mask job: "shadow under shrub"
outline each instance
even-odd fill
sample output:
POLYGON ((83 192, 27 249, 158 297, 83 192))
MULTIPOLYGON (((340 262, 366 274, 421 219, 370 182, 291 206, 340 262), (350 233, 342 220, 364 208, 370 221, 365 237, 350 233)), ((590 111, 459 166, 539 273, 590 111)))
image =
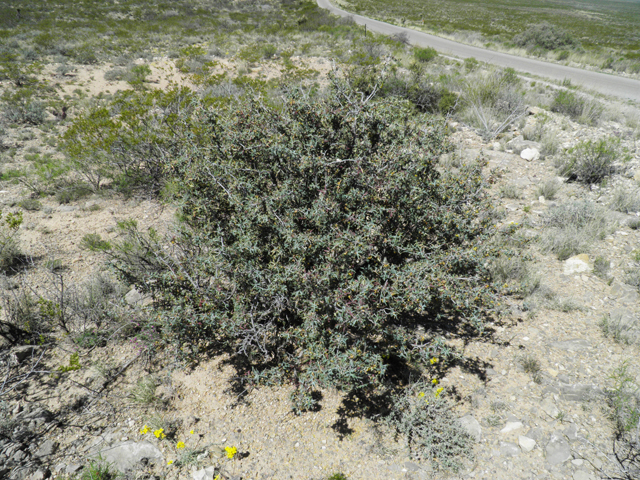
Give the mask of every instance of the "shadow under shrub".
POLYGON ((113 265, 139 290, 150 293, 163 311, 164 337, 183 353, 194 354, 213 348, 233 349, 250 382, 295 384, 303 407, 313 408, 313 391, 324 386, 342 389, 374 388, 389 379, 389 356, 407 362, 429 361, 421 334, 442 323, 461 334, 475 332, 493 312, 495 295, 485 266, 485 241, 490 237, 490 206, 479 164, 461 168, 454 176, 440 174, 436 168, 438 157, 449 149, 442 123, 425 116, 410 117, 414 110, 398 100, 363 101, 360 94, 336 79, 332 90, 322 100, 312 100, 294 91, 275 107, 258 98, 235 102, 217 109, 198 108, 188 123, 191 134, 183 134, 182 154, 171 161, 171 172, 181 189, 178 194, 182 223, 177 234, 167 239, 155 232, 141 233, 132 222, 120 224, 127 238, 111 251, 113 265))

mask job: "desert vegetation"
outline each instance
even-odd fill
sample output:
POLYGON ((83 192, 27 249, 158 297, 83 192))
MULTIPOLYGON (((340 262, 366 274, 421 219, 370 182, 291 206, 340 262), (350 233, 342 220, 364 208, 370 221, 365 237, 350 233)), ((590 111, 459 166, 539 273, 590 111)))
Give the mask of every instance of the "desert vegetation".
MULTIPOLYGON (((531 337, 542 327, 533 320, 598 310, 550 283, 560 262, 587 257, 583 271, 599 288, 632 296, 640 284, 638 253, 617 238, 637 239, 637 117, 610 113, 605 103, 570 86, 527 85, 514 70, 442 58, 434 49, 410 47, 405 40, 366 34, 349 20, 334 18, 309 2, 182 2, 36 2, 20 9, 0 2, 0 153, 3 196, 0 217, 0 455, 10 479, 49 474, 58 478, 184 478, 196 470, 217 479, 252 478, 267 464, 275 440, 294 450, 314 436, 273 433, 258 446, 254 427, 272 410, 299 429, 311 421, 326 443, 342 442, 308 479, 362 478, 353 460, 343 461, 366 431, 365 462, 398 462, 417 474, 444 476, 476 468, 480 424, 488 436, 513 422, 514 401, 477 397, 491 387, 492 364, 502 362, 522 384, 517 391, 557 388, 558 367, 525 343, 515 354, 510 343, 531 322, 531 337), (144 443, 150 461, 123 468, 108 448, 144 443), (95 434, 107 443, 84 441, 95 434)), ((583 400, 582 411, 606 420, 602 424, 631 459, 601 464, 598 471, 634 478, 638 413, 635 324, 623 315, 600 318, 596 334, 611 337, 629 358, 615 366, 592 361, 611 376, 600 397, 583 400)), ((563 25, 537 23, 529 30, 502 39, 538 54, 587 48, 563 25)), ((569 415, 559 411, 552 418, 556 429, 569 415)), ((308 452, 286 461, 303 462, 308 452)))

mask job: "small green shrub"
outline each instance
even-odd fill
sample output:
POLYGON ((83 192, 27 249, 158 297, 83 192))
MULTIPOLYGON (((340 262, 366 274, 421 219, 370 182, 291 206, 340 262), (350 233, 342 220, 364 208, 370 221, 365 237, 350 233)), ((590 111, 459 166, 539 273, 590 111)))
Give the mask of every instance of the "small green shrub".
POLYGON ((422 63, 426 63, 430 62, 438 56, 437 52, 434 48, 428 47, 426 48, 414 48, 413 53, 414 57, 417 61, 422 63))
POLYGON ((636 189, 632 189, 616 188, 613 193, 612 198, 609 204, 609 207, 614 210, 625 213, 635 213, 640 212, 640 190, 636 189))
POLYGON ((35 199, 29 198, 25 198, 18 202, 18 205, 25 210, 32 211, 38 211, 42 209, 42 203, 39 201, 35 199))
POLYGON ((597 256, 594 260, 593 271, 595 275, 605 280, 609 280, 609 274, 611 266, 611 262, 606 258, 602 256, 597 256))
POLYGON ((16 266, 21 256, 20 250, 18 244, 18 238, 20 225, 22 224, 23 218, 22 212, 4 214, 0 210, 0 271, 6 272, 16 266))
POLYGON ((547 180, 540 184, 536 190, 536 194, 538 197, 543 196, 547 200, 551 200, 555 199, 556 195, 561 188, 563 184, 557 178, 553 178, 547 180))
POLYGON ((137 65, 133 64, 128 70, 125 76, 125 80, 133 87, 139 89, 143 88, 147 77, 152 73, 150 68, 147 64, 137 65))
POLYGON ((595 141, 591 140, 586 140, 565 151, 565 158, 561 159, 559 163, 559 174, 568 178, 569 181, 575 181, 589 185, 599 183, 616 171, 613 163, 622 158, 623 154, 620 144, 620 140, 616 137, 607 137, 595 141))
POLYGON ((622 433, 631 431, 637 428, 640 421, 640 390, 636 384, 636 379, 630 374, 628 363, 624 363, 616 368, 610 379, 614 385, 607 392, 609 401, 612 411, 611 416, 616 425, 618 432, 622 433))
POLYGON ((102 237, 98 234, 85 234, 80 243, 81 248, 96 252, 99 251, 110 250, 111 246, 109 242, 102 239, 102 237))
POLYGON ((327 480, 348 480, 348 479, 344 474, 340 473, 335 473, 327 478, 327 480))
POLYGON ((523 117, 527 111, 523 95, 518 86, 518 82, 514 80, 514 75, 508 70, 488 72, 479 72, 464 79, 462 98, 465 109, 462 118, 478 130, 479 134, 487 141, 494 138, 523 117))
POLYGON ((140 379, 131 391, 131 398, 137 403, 145 405, 150 405, 156 403, 158 399, 156 395, 156 380, 149 376, 140 379))
POLYGON ((611 226, 607 210, 587 200, 572 201, 551 207, 542 218, 542 222, 545 227, 538 239, 543 249, 556 253, 560 260, 564 260, 574 255, 587 252, 594 240, 603 239, 610 230, 611 226))
POLYGON ((19 90, 15 92, 6 92, 2 96, 2 114, 6 122, 24 125, 40 125, 44 123, 46 119, 46 115, 45 104, 39 99, 35 97, 32 93, 25 90, 19 90))
POLYGON ((117 480, 121 475, 114 469, 112 469, 111 465, 100 461, 94 461, 92 460, 87 467, 83 469, 82 474, 80 477, 80 480, 117 480))
POLYGON ((551 111, 562 114, 582 123, 591 124, 595 124, 603 113, 603 107, 597 101, 584 98, 575 93, 568 90, 558 90, 550 107, 551 111))
POLYGON ((523 197, 517 185, 509 183, 511 184, 505 184, 500 187, 500 195, 502 198, 513 199, 519 199, 523 197))
POLYGON ((404 436, 412 458, 422 462, 428 462, 436 469, 441 469, 457 471, 462 467, 462 458, 473 458, 471 439, 466 431, 454 416, 450 406, 440 388, 436 389, 429 383, 418 382, 412 385, 394 399, 391 414, 386 418, 386 422, 404 436))
POLYGON ((633 230, 635 230, 640 229, 640 219, 632 219, 628 224, 629 228, 630 228, 633 230))

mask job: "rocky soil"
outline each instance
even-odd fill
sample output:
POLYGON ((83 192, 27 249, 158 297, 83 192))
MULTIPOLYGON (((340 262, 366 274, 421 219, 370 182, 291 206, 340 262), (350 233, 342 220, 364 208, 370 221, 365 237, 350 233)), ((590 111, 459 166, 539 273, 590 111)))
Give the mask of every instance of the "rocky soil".
MULTIPOLYGON (((263 388, 247 391, 235 387, 234 372, 224 356, 186 367, 165 354, 150 355, 144 344, 124 343, 78 351, 78 369, 60 372, 59 367, 73 364, 71 356, 78 348, 61 334, 56 344, 0 350, 1 367, 11 378, 11 391, 0 382, 2 417, 0 441, 0 478, 22 479, 66 478, 87 471, 100 457, 131 478, 213 479, 216 474, 227 479, 322 479, 341 471, 349 480, 461 478, 488 479, 553 479, 640 478, 637 462, 626 478, 621 457, 625 443, 614 442, 615 430, 607 397, 616 384, 613 377, 623 364, 636 382, 640 379, 640 359, 637 342, 640 325, 640 297, 638 289, 624 283, 625 269, 634 263, 630 254, 640 247, 640 230, 630 229, 629 222, 639 216, 610 211, 614 225, 609 235, 580 257, 564 261, 540 251, 533 240, 527 250, 540 284, 535 300, 506 297, 511 314, 486 328, 492 335, 467 341, 448 339, 466 358, 441 379, 445 395, 458 402, 456 413, 475 440, 474 457, 460 473, 441 473, 409 456, 402 439, 370 419, 354 416, 355 408, 337 391, 322 391, 321 410, 297 416, 290 413, 289 388, 263 388), (597 255, 610 260, 608 277, 595 275, 592 264, 597 255), (603 333, 602 319, 617 327, 619 342, 603 333), (131 394, 145 389, 151 392, 146 401, 135 401, 131 394), (231 460, 224 447, 238 448, 231 460)), ((584 198, 606 206, 615 186, 637 187, 640 176, 639 130, 607 120, 596 127, 580 125, 558 115, 532 107, 524 122, 497 142, 488 144, 467 127, 452 124, 457 152, 448 162, 487 158, 486 174, 497 179, 492 189, 504 214, 497 229, 517 223, 519 238, 534 239, 545 227, 541 220, 548 209, 569 199, 584 198), (557 176, 552 157, 527 160, 521 157, 523 148, 539 149, 541 145, 523 143, 520 136, 546 116, 545 129, 554 129, 563 148, 582 140, 617 135, 631 155, 607 186, 590 188, 565 182, 553 202, 537 195, 537 188, 546 180, 557 176), (520 198, 501 198, 499 191, 505 186, 515 186, 520 198)), ((117 221, 133 217, 144 226, 168 229, 173 216, 170 208, 149 200, 95 197, 64 205, 44 198, 41 211, 26 211, 21 236, 21 249, 36 259, 54 256, 68 266, 68 282, 78 282, 103 265, 104 258, 77 248, 84 234, 95 232, 112 239, 117 221)), ((16 210, 16 200, 26 195, 22 186, 4 182, 0 196, 6 210, 16 210)), ((124 298, 134 313, 147 303, 133 291, 124 298)), ((30 140, 4 139, 22 150, 40 144, 36 135, 30 140)), ((25 274, 36 290, 45 280, 36 269, 25 274)), ((23 278, 10 278, 6 288, 15 288, 23 278)))

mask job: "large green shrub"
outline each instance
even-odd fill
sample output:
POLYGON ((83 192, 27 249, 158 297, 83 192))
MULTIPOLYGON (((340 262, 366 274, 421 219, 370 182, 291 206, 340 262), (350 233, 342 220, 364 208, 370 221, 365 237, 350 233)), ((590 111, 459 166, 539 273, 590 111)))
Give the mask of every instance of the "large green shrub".
POLYGON ((128 237, 115 251, 114 266, 142 291, 150 292, 164 312, 164 334, 181 352, 198 352, 212 347, 233 349, 245 362, 247 375, 256 382, 293 382, 298 388, 294 396, 297 409, 310 408, 314 402, 311 392, 324 385, 342 388, 374 387, 388 378, 389 364, 418 363, 430 355, 428 331, 437 325, 447 325, 454 330, 477 329, 494 309, 494 296, 485 267, 484 245, 490 228, 489 206, 478 162, 452 175, 440 174, 436 168, 438 157, 449 148, 441 124, 423 116, 412 118, 413 109, 396 100, 362 101, 362 96, 336 81, 335 89, 323 100, 311 101, 294 92, 275 107, 260 99, 244 100, 215 110, 200 108, 190 121, 181 155, 170 162, 181 207, 182 231, 167 240, 155 232, 141 234, 132 222, 121 224, 128 237))

